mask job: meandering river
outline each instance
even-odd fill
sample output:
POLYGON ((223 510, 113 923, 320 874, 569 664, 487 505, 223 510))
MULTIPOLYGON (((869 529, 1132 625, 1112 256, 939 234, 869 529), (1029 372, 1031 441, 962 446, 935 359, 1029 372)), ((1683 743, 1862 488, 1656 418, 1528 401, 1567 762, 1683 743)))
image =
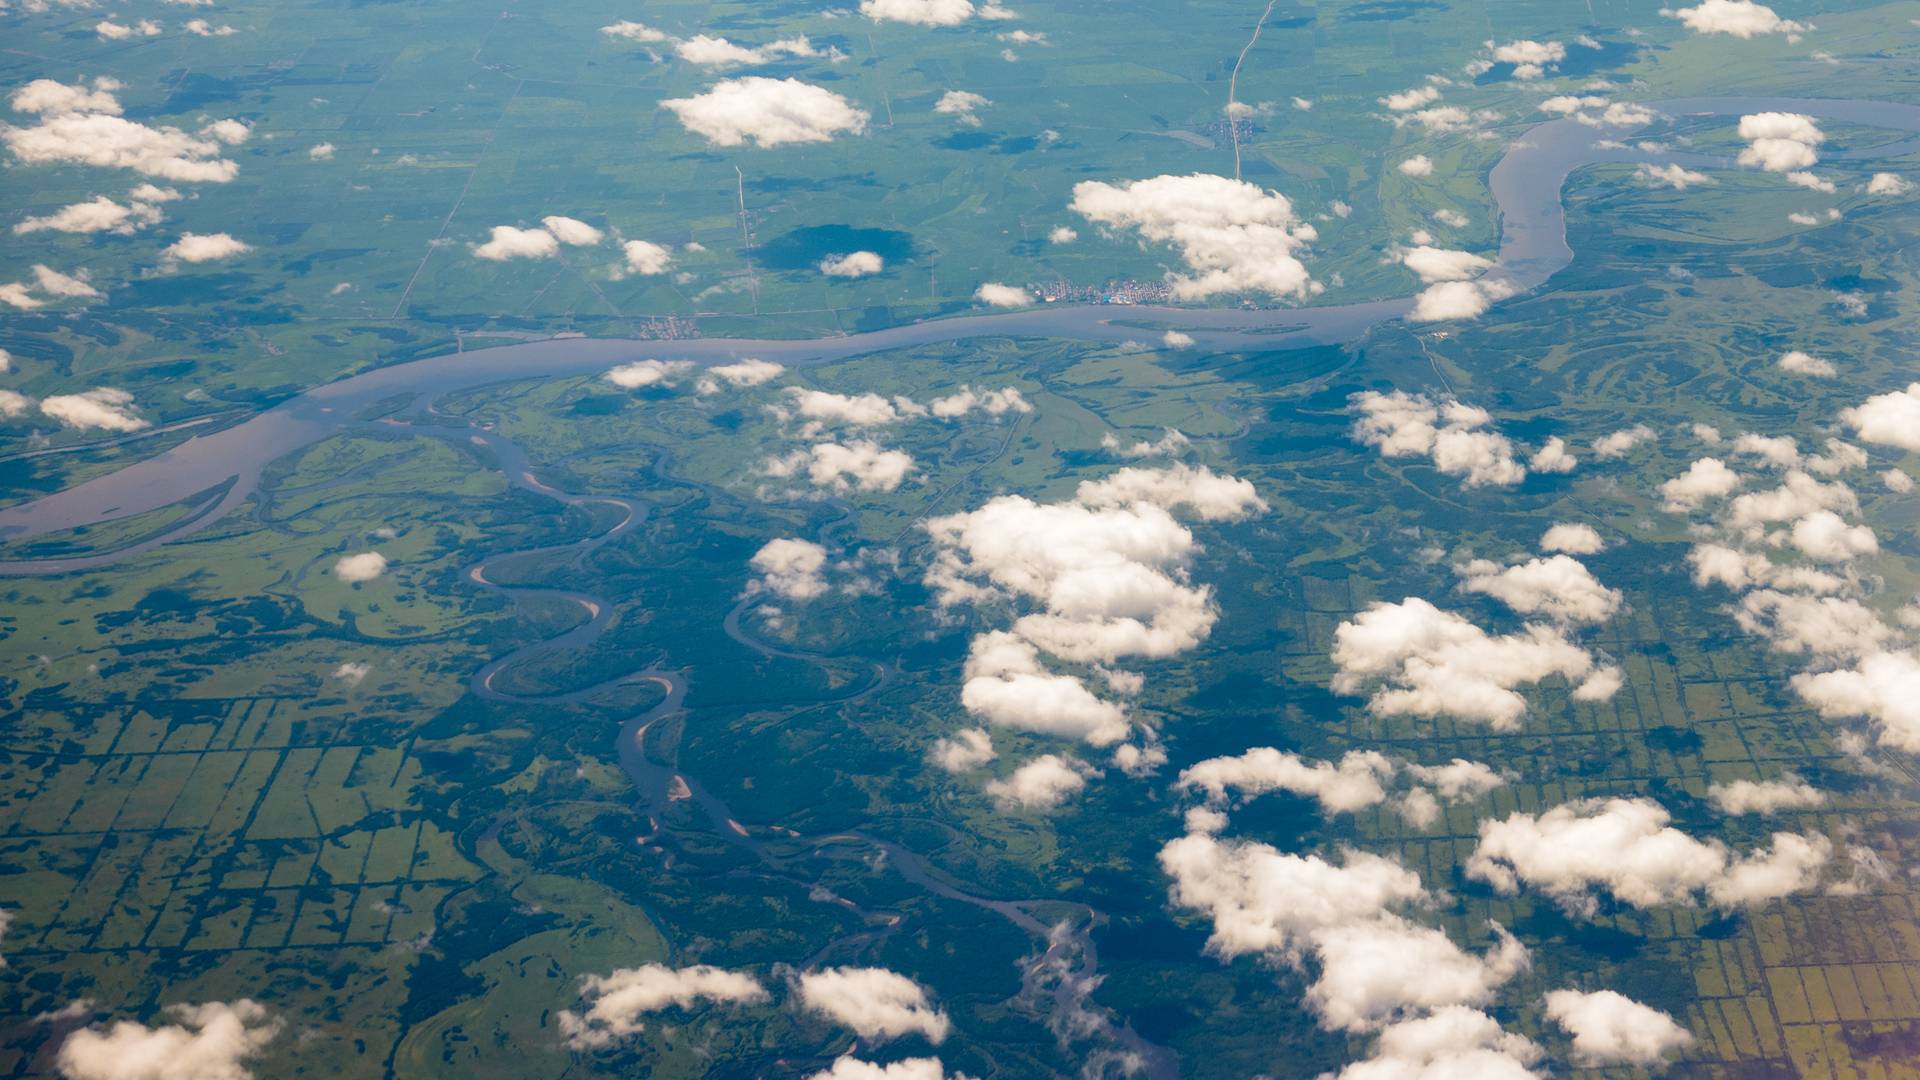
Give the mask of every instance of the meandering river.
MULTIPOLYGON (((269 463, 342 431, 375 405, 402 395, 427 398, 502 381, 599 373, 616 364, 651 358, 713 364, 754 357, 802 367, 903 347, 987 337, 1037 337, 1091 341, 1122 341, 1147 335, 1142 326, 1180 329, 1208 350, 1268 350, 1352 341, 1376 325, 1406 315, 1414 300, 1402 299, 1288 309, 1205 309, 1063 305, 932 320, 861 334, 806 340, 707 339, 653 342, 577 338, 551 340, 443 355, 381 368, 315 388, 234 426, 192 438, 156 456, 48 495, 0 510, 0 539, 16 541, 113 521, 198 500, 186 517, 164 533, 118 550, 79 558, 0 561, 0 575, 44 574, 98 568, 203 528, 248 500, 269 463)), ((1604 163, 1672 163, 1729 168, 1726 158, 1640 150, 1621 144, 1628 129, 1595 127, 1571 118, 1536 124, 1511 144, 1488 178, 1502 227, 1498 263, 1488 275, 1524 293, 1538 289, 1574 257, 1566 241, 1562 189, 1574 169, 1604 163)), ((1674 117, 1787 111, 1883 129, 1920 133, 1920 107, 1885 102, 1754 97, 1679 99, 1650 103, 1652 109, 1674 117)), ((1892 145, 1827 155, 1829 159, 1861 159, 1905 153, 1914 139, 1892 145)))
MULTIPOLYGON (((1414 301, 1406 299, 1288 310, 1054 307, 936 320, 859 335, 804 341, 704 340, 658 343, 569 338, 452 354, 382 368, 311 390, 233 427, 190 439, 164 453, 60 492, 0 510, 0 537, 21 540, 191 502, 187 516, 164 533, 112 552, 82 558, 0 562, 0 574, 47 574, 94 568, 146 551, 204 526, 248 500, 270 462, 346 430, 381 428, 484 443, 510 482, 567 506, 601 502, 622 511, 612 526, 585 540, 496 556, 468 568, 466 579, 475 587, 578 604, 583 621, 554 637, 496 658, 471 675, 470 691, 486 698, 534 703, 588 700, 617 684, 653 681, 666 693, 661 703, 621 725, 618 757, 646 809, 658 822, 675 802, 691 799, 717 833, 751 853, 767 875, 784 880, 819 902, 838 904, 859 914, 866 927, 831 943, 809 962, 854 956, 901 925, 897 916, 866 911, 816 887, 808 863, 850 843, 881 854, 901 877, 930 894, 993 912, 1036 939, 1036 953, 1024 968, 1021 1001, 1087 1042, 1159 1079, 1179 1075, 1177 1060, 1092 1001, 1099 965, 1090 931, 1099 913, 1060 901, 979 897, 930 867, 923 856, 862 832, 810 837, 783 831, 774 842, 741 825, 725 802, 648 750, 647 736, 657 722, 681 713, 688 682, 682 673, 653 666, 563 694, 521 697, 494 685, 499 673, 540 654, 586 648, 615 618, 612 600, 586 593, 502 584, 488 573, 509 560, 566 552, 576 561, 644 522, 652 508, 642 496, 573 496, 538 481, 519 447, 485 428, 408 423, 425 417, 437 396, 497 382, 596 373, 616 364, 650 357, 713 364, 754 356, 798 367, 914 345, 1005 335, 1117 342, 1142 335, 1142 325, 1181 329, 1209 350, 1265 350, 1350 341, 1382 322, 1406 315, 1414 301), (374 405, 410 395, 409 407, 383 421, 366 418, 374 405), (1047 920, 1063 909, 1076 914, 1053 925, 1047 920)), ((1489 178, 1501 221, 1500 258, 1491 274, 1522 293, 1538 289, 1574 257, 1566 242, 1562 189, 1572 170, 1597 163, 1647 162, 1726 167, 1725 159, 1602 146, 1623 133, 1567 119, 1539 124, 1511 145, 1489 178)), ((1658 102, 1653 107, 1671 115, 1789 111, 1880 128, 1920 133, 1920 108, 1886 103, 1759 98, 1711 98, 1658 102)), ((825 658, 775 648, 741 629, 738 606, 724 618, 727 634, 763 654, 806 663, 825 658)), ((871 693, 892 676, 886 665, 873 661, 873 676, 848 691, 842 701, 871 693)), ((1828 156, 1845 159, 1906 153, 1917 143, 1908 141, 1828 156)))

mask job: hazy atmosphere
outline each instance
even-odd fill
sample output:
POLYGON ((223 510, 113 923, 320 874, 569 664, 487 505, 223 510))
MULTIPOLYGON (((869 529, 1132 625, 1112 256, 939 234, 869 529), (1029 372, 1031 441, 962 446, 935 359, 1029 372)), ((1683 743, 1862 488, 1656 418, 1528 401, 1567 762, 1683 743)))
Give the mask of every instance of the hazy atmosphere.
POLYGON ((1468 1080, 1920 1076, 1920 1, 1337 0, 638 0, 0 0, 0 913, 0 1076, 104 1080, 663 1078, 1468 1080))

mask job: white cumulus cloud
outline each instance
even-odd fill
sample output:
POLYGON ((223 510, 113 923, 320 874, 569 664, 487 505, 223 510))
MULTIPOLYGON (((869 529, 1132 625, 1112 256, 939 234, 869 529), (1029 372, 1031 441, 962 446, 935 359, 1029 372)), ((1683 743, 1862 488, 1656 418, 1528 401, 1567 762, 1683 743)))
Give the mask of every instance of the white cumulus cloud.
POLYGON ((581 980, 582 1011, 564 1010, 557 1015, 557 1024, 569 1045, 579 1050, 607 1046, 645 1030, 641 1018, 669 1008, 687 1010, 701 1003, 756 1004, 769 998, 766 989, 753 977, 703 964, 674 970, 656 963, 635 968, 617 969, 608 974, 587 976, 581 980))
POLYGON ((1137 230, 1143 241, 1172 245, 1193 273, 1168 275, 1175 297, 1191 300, 1227 293, 1259 292, 1278 297, 1304 298, 1321 291, 1298 256, 1317 235, 1311 225, 1299 219, 1287 197, 1252 184, 1211 174, 1197 173, 1185 176, 1169 175, 1119 184, 1088 180, 1075 186, 1071 209, 1091 221, 1110 228, 1137 230))
POLYGON ((164 1010, 173 1023, 151 1026, 128 1020, 117 1021, 104 1029, 94 1025, 74 1031, 62 1041, 55 1064, 66 1080, 251 1080, 254 1074, 245 1063, 260 1054, 283 1027, 264 1006, 245 998, 230 1003, 176 1004, 164 1010))
POLYGON ((1610 990, 1591 992, 1563 989, 1550 992, 1545 997, 1546 1017, 1573 1036, 1574 1058, 1578 1064, 1589 1067, 1620 1065, 1659 1066, 1669 1053, 1690 1046, 1695 1039, 1669 1015, 1610 990))
POLYGON ((1738 856, 1716 839, 1701 841, 1669 826, 1668 811, 1648 799, 1587 799, 1558 806, 1538 815, 1516 812, 1503 820, 1482 822, 1478 844, 1466 865, 1466 874, 1510 895, 1526 884, 1541 890, 1572 910, 1590 915, 1597 911, 1596 890, 1603 890, 1625 904, 1643 908, 1671 904, 1691 905, 1702 892, 1717 906, 1733 907, 1782 897, 1812 887, 1832 852, 1826 836, 1774 833, 1772 847, 1738 856))
POLYGON ((68 427, 83 430, 95 428, 119 432, 129 432, 147 428, 148 422, 137 415, 133 405, 133 395, 124 389, 100 387, 74 394, 50 396, 40 402, 42 413, 68 427))
POLYGON ((662 101, 662 106, 673 112, 685 127, 716 145, 734 147, 750 141, 761 148, 829 142, 839 133, 859 134, 864 131, 871 115, 856 108, 843 97, 821 87, 790 78, 779 79, 752 76, 719 82, 700 96, 662 101))
POLYGON ((1662 9, 1660 14, 1681 20, 1689 29, 1701 34, 1724 34, 1743 39, 1771 33, 1796 33, 1809 29, 1804 24, 1780 18, 1770 7, 1748 0, 1705 0, 1692 8, 1662 9))
POLYGON ((375 580, 384 574, 388 566, 388 560, 379 552, 364 552, 342 557, 333 565, 332 572, 340 580, 351 585, 375 580))
POLYGON ((800 974, 796 991, 801 1008, 845 1027, 872 1043, 918 1033, 936 1046, 946 1038, 952 1026, 947 1015, 932 1004, 925 989, 908 977, 883 968, 838 967, 800 974))

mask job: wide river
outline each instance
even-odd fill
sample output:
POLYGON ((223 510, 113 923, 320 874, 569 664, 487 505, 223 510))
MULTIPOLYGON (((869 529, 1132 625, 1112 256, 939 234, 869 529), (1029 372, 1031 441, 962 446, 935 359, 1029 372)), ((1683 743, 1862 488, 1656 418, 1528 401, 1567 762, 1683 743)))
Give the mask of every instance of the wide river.
MULTIPOLYGON (((806 340, 701 339, 685 341, 635 341, 570 338, 453 353, 381 368, 309 390, 237 425, 189 439, 163 453, 55 493, 0 510, 0 538, 15 541, 110 522, 199 499, 189 516, 164 533, 109 553, 77 558, 0 562, 2 575, 61 573, 104 565, 178 538, 219 518, 253 495, 264 467, 281 457, 341 432, 374 404, 403 396, 433 396, 499 382, 597 373, 615 365, 649 357, 712 364, 752 357, 803 367, 896 348, 985 337, 1027 337, 1116 342, 1153 335, 1147 328, 1182 330, 1206 350, 1272 350, 1348 342, 1412 309, 1410 298, 1288 309, 1199 309, 1140 306, 1065 305, 938 319, 861 334, 806 340)), ((1573 169, 1608 163, 1676 163, 1696 167, 1732 167, 1726 158, 1639 150, 1616 143, 1629 133, 1620 128, 1597 128, 1570 118, 1540 123, 1512 142, 1488 179, 1501 224, 1499 259, 1487 277, 1504 281, 1521 294, 1538 289, 1573 259, 1566 237, 1562 190, 1573 169)), ((1871 101, 1733 97, 1666 100, 1649 107, 1673 117, 1784 111, 1889 130, 1920 132, 1920 107, 1871 101)), ((1826 155, 1830 159, 1862 159, 1906 153, 1917 145, 1910 138, 1878 147, 1826 155)))

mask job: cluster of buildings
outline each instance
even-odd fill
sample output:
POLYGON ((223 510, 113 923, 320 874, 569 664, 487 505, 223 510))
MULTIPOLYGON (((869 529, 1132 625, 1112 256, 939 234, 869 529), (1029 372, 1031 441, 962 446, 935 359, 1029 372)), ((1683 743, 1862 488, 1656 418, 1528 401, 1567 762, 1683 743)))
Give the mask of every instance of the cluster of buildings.
POLYGON ((1109 304, 1157 304, 1170 302, 1173 298, 1170 287, 1162 280, 1143 281, 1136 279, 1108 280, 1100 285, 1077 285, 1064 279, 1030 284, 1027 289, 1046 303, 1065 302, 1109 304))

